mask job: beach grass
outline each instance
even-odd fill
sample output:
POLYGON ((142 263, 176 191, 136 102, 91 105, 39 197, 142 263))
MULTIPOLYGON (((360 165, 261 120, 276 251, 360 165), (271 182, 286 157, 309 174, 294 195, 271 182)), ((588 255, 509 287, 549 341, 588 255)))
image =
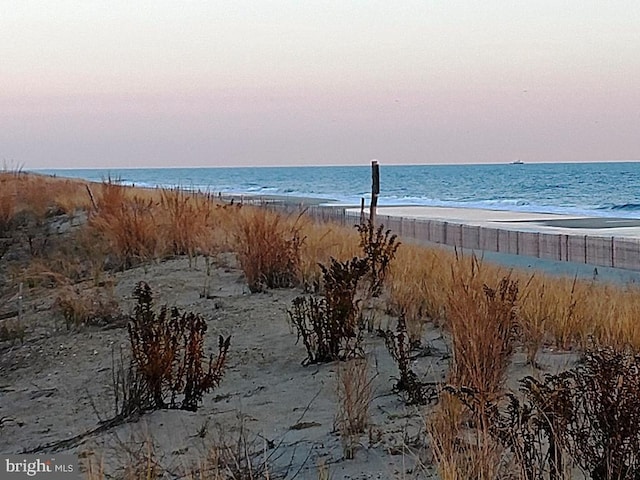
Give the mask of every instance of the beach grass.
MULTIPOLYGON (((311 285, 319 282, 321 275, 320 264, 326 264, 331 257, 344 261, 360 253, 357 230, 337 225, 319 223, 302 215, 284 214, 250 205, 229 205, 214 197, 171 189, 144 189, 122 186, 109 180, 100 184, 14 172, 2 172, 0 176, 0 223, 8 225, 26 214, 39 223, 49 214, 88 211, 87 233, 92 249, 102 251, 101 256, 114 256, 120 269, 181 254, 193 259, 201 255, 211 256, 224 251, 236 251, 249 279, 265 274, 261 269, 278 268, 287 270, 287 285, 311 285), (286 249, 296 258, 276 258, 286 249), (253 259, 253 266, 248 255, 258 251, 262 257, 253 259), (279 268, 268 262, 283 262, 279 268)), ((562 349, 582 347, 590 343, 640 348, 640 333, 635 320, 640 309, 639 287, 554 276, 543 272, 529 273, 490 264, 485 261, 478 275, 478 286, 490 285, 508 273, 521 287, 520 315, 523 339, 531 351, 529 358, 533 363, 537 347, 546 344, 562 349)), ((417 338, 428 320, 437 324, 448 318, 459 262, 467 261, 462 254, 433 247, 403 244, 390 267, 386 300, 390 309, 405 316, 409 333, 417 338)), ((72 283, 77 277, 61 268, 63 261, 48 255, 45 262, 23 266, 23 272, 35 286, 39 277, 48 277, 57 284, 67 275, 72 283)), ((31 245, 35 258, 40 252, 36 238, 31 238, 31 245)))
MULTIPOLYGON (((170 189, 142 189, 122 186, 110 179, 99 184, 14 172, 1 172, 0 177, 0 237, 18 253, 5 262, 9 280, 2 287, 9 294, 15 294, 18 287, 43 290, 64 287, 68 293, 79 282, 92 281, 96 287, 106 271, 124 270, 180 256, 188 256, 190 268, 203 256, 214 261, 223 253, 233 253, 251 293, 277 288, 297 288, 307 292, 322 290, 323 266, 364 256, 360 236, 355 228, 319 222, 302 212, 284 213, 268 206, 233 204, 209 195, 170 189), (51 223, 59 225, 52 232, 51 223)), ((516 349, 524 350, 528 364, 538 367, 538 355, 543 348, 559 351, 584 351, 596 347, 612 347, 617 351, 640 352, 640 329, 636 323, 640 309, 640 293, 638 287, 521 271, 491 264, 478 257, 444 249, 403 243, 389 264, 384 286, 378 294, 385 313, 403 318, 411 344, 419 344, 427 328, 440 329, 451 343, 452 355, 447 382, 454 388, 468 388, 483 402, 497 402, 505 392, 506 374, 516 349)), ((432 450, 442 478, 459 478, 462 474, 491 479, 504 451, 490 436, 490 416, 475 418, 474 440, 462 444, 466 454, 456 453, 461 437, 468 436, 469 411, 454 394, 442 393, 440 406, 426 422, 432 450)), ((68 328, 92 321, 91 304, 71 293, 59 301, 60 308, 68 312, 68 328)), ((358 408, 366 414, 371 395, 365 373, 341 373, 343 379, 357 374, 364 392, 351 392, 345 383, 339 394, 346 413, 359 396, 363 399, 358 408)), ((345 413, 343 422, 352 418, 345 413)))

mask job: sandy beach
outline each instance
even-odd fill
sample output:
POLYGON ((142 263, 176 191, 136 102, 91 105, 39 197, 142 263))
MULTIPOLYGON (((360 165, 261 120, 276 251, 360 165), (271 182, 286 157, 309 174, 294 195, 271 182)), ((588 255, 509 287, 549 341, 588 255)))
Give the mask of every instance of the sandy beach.
MULTIPOLYGON (((610 236, 636 238, 640 238, 640 219, 605 217, 588 217, 541 213, 535 213, 512 211, 502 211, 466 208, 433 207, 421 206, 384 206, 377 209, 379 215, 385 215, 410 219, 437 220, 470 225, 520 231, 577 235, 610 236)), ((359 214, 359 209, 347 209, 350 214, 359 214)))
MULTIPOLYGON (((286 216, 265 209, 209 204, 196 197, 183 197, 180 192, 135 191, 136 195, 160 195, 155 201, 123 196, 119 186, 94 187, 100 201, 95 209, 69 215, 57 207, 38 217, 28 209, 6 226, 0 275, 0 451, 5 454, 73 455, 88 480, 111 478, 139 479, 129 471, 152 463, 158 478, 224 480, 248 476, 199 476, 205 464, 236 468, 244 475, 252 469, 263 469, 251 478, 316 479, 416 479, 439 478, 426 420, 437 410, 437 388, 447 382, 453 360, 451 333, 445 328, 443 316, 449 302, 454 255, 439 249, 425 249, 412 244, 408 234, 401 239, 402 269, 390 275, 388 287, 380 297, 366 296, 361 289, 356 303, 370 326, 359 331, 371 392, 367 428, 348 441, 340 432, 338 386, 345 361, 307 364, 308 352, 297 334, 289 314, 296 298, 322 295, 321 289, 314 293, 312 269, 334 257, 349 259, 362 253, 350 216, 345 219, 340 209, 307 204, 309 213, 323 209, 347 221, 346 228, 297 218, 299 199, 282 206, 286 216), (200 315, 210 331, 203 343, 205 354, 216 353, 218 335, 231 338, 226 368, 220 385, 204 395, 195 412, 164 407, 149 409, 118 419, 118 376, 124 373, 117 359, 133 348, 129 330, 135 316, 134 288, 142 280, 152 288, 156 311, 163 305, 200 315), (243 267, 243 237, 255 242, 249 251, 267 251, 279 236, 270 233, 263 244, 252 233, 264 227, 269 214, 286 235, 280 250, 296 243, 296 225, 304 225, 306 264, 310 271, 304 281, 281 288, 251 289, 250 270, 243 267), (418 406, 396 388, 400 370, 389 349, 388 336, 399 328, 399 317, 410 311, 414 344, 408 347, 407 363, 431 397, 418 406), (133 249, 118 250, 117 239, 147 240, 154 250, 140 250, 129 264, 123 260, 133 249), (176 242, 200 239, 199 250, 175 253, 176 242), (166 206, 191 206, 180 210, 180 221, 168 215, 166 206), (204 236, 198 237, 202 225, 188 222, 209 218, 204 236), (147 215, 127 216, 128 208, 146 209, 147 215), (114 230, 123 233, 101 244, 114 230)), ((508 388, 517 392, 520 379, 529 375, 555 374, 575 365, 578 358, 573 341, 550 332, 535 344, 536 364, 530 363, 528 347, 519 343, 509 357, 504 380, 508 388)), ((431 214, 434 220, 478 222, 483 225, 562 222, 576 222, 582 219, 492 212, 382 207, 379 215, 397 214, 409 219, 431 214)), ((485 252, 484 259, 514 267, 538 269, 546 261, 521 255, 485 252)), ((18 191, 44 192, 42 177, 10 177, 25 184, 18 191)), ((493 284, 509 271, 487 265, 487 282, 493 284)), ((581 302, 601 286, 594 282, 583 282, 581 302)), ((558 293, 571 288, 571 278, 556 280, 558 293)), ((88 203, 85 185, 76 184, 78 199, 88 203)), ((69 195, 70 185, 58 180, 60 198, 69 195)), ((607 339, 627 334, 611 324, 607 339)), ((566 293, 546 302, 571 302, 566 293)), ((534 277, 524 273, 522 286, 534 277)), ((557 265, 545 268, 558 274, 557 265)), ((593 304, 605 309, 604 300, 593 304)))

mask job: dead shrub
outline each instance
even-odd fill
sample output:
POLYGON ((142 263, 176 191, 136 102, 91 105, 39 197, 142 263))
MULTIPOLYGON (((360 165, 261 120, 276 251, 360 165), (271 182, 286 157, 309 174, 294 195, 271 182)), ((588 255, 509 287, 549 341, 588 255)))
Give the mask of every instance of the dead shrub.
POLYGON ((157 314, 153 308, 153 299, 150 287, 144 282, 140 282, 134 291, 137 303, 128 327, 133 363, 137 371, 142 377, 150 396, 152 409, 173 408, 195 411, 204 394, 218 386, 223 377, 226 359, 230 344, 230 338, 219 337, 217 358, 212 353, 207 366, 204 351, 204 336, 207 330, 207 323, 200 315, 189 312, 181 312, 175 307, 169 311, 165 304, 157 314), (178 397, 183 398, 179 403, 178 397))
POLYGON ((388 272, 391 261, 394 259, 400 244, 397 240, 397 235, 391 233, 391 229, 384 230, 384 225, 380 224, 376 229, 370 218, 369 220, 355 226, 359 233, 360 239, 360 246, 367 262, 370 281, 368 292, 372 297, 378 297, 382 292, 385 279, 388 272))
POLYGON ((520 382, 524 400, 510 393, 501 398, 485 399, 472 389, 447 387, 446 391, 458 398, 476 417, 486 419, 486 423, 476 423, 477 428, 486 430, 491 436, 510 452, 522 478, 529 480, 548 478, 552 480, 564 479, 569 466, 576 463, 587 477, 596 480, 631 480, 640 478, 640 420, 640 357, 629 350, 616 350, 611 347, 590 348, 578 366, 556 375, 548 375, 541 381, 528 376, 520 382))
POLYGON ((322 266, 324 291, 323 298, 307 297, 298 297, 292 301, 292 307, 288 312, 292 324, 296 327, 298 335, 307 349, 307 357, 303 364, 321 363, 363 355, 360 347, 362 332, 360 323, 359 306, 356 296, 359 281, 368 270, 365 260, 354 257, 350 262, 340 262, 332 258, 329 267, 322 266))
POLYGON ((586 352, 582 361, 578 366, 557 377, 547 379, 547 383, 560 384, 551 391, 561 390, 568 398, 567 407, 560 412, 566 424, 558 430, 560 443, 564 445, 584 472, 594 480, 628 480, 640 478, 640 383, 640 356, 629 350, 616 350, 611 347, 590 349, 586 352))
POLYGON ((291 464, 280 471, 270 471, 270 462, 273 462, 283 454, 275 447, 268 453, 264 437, 250 435, 243 418, 238 418, 237 425, 229 426, 214 425, 212 444, 208 446, 208 450, 204 458, 200 459, 196 465, 189 469, 186 478, 193 479, 232 480, 266 480, 278 478, 292 478, 289 471, 291 464))
POLYGON ((301 249, 304 239, 301 235, 301 228, 298 221, 290 221, 279 214, 270 211, 265 208, 247 209, 246 214, 238 219, 236 238, 236 246, 240 265, 247 279, 249 288, 252 293, 260 292, 267 288, 283 288, 296 286, 300 283, 301 249))
POLYGON ((383 332, 386 348, 397 365, 400 375, 394 385, 394 391, 404 394, 406 403, 410 405, 426 405, 432 399, 436 397, 435 390, 425 383, 420 381, 417 375, 410 366, 411 360, 411 343, 407 330, 404 315, 401 315, 398 320, 395 334, 391 329, 383 332))
POLYGON ((114 396, 114 419, 119 420, 125 420, 141 414, 148 410, 152 404, 150 393, 141 374, 135 367, 134 363, 125 354, 120 347, 117 355, 114 347, 112 350, 112 383, 111 385, 114 396))

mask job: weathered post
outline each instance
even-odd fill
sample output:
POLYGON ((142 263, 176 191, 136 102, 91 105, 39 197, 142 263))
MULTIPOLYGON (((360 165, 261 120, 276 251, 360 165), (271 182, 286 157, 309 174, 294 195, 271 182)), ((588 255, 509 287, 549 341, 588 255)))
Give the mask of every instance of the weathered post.
POLYGON ((370 222, 372 226, 374 225, 377 206, 378 197, 380 190, 379 179, 379 165, 377 160, 372 160, 371 164, 372 170, 372 191, 370 209, 370 222))

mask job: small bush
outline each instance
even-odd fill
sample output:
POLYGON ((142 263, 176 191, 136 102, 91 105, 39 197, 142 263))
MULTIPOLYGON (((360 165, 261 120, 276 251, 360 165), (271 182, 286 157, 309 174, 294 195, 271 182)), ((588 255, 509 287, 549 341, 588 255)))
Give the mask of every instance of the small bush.
POLYGON ((280 215, 269 211, 265 208, 256 208, 248 211, 246 215, 239 218, 236 239, 237 248, 240 265, 245 274, 250 291, 254 293, 262 291, 267 288, 283 288, 295 286, 300 283, 301 249, 304 239, 301 234, 301 228, 298 222, 290 222, 280 215))
POLYGON ((610 347, 591 349, 585 353, 583 361, 578 366, 556 378, 547 379, 547 382, 560 383, 560 388, 569 398, 569 407, 562 411, 566 424, 565 428, 559 429, 561 443, 566 446, 571 454, 586 474, 594 480, 623 480, 640 478, 640 383, 640 356, 628 350, 617 350, 610 347))
POLYGON ((410 405, 426 405, 435 395, 435 391, 429 391, 428 385, 420 381, 417 375, 410 366, 411 359, 410 358, 411 344, 407 331, 405 318, 402 314, 398 319, 397 328, 395 333, 389 330, 383 333, 387 349, 393 359, 398 367, 400 375, 394 386, 394 391, 406 394, 406 402, 410 405))
POLYGON ((370 277, 369 294, 373 297, 378 297, 382 292, 384 281, 388 272, 391 261, 394 259, 400 244, 397 240, 397 235, 391 234, 391 230, 384 230, 384 225, 380 224, 376 229, 370 219, 365 222, 355 226, 358 231, 360 236, 360 245, 367 263, 370 277))
POLYGON ((479 430, 484 430, 510 452, 522 478, 529 480, 548 478, 552 480, 563 480, 568 464, 577 464, 588 478, 595 480, 632 480, 640 478, 640 362, 640 357, 629 350, 617 350, 608 347, 588 349, 580 365, 557 375, 547 375, 543 381, 526 376, 521 382, 521 389, 526 398, 520 399, 511 393, 501 398, 488 399, 472 389, 447 387, 446 391, 462 401, 476 417, 487 420, 476 424, 479 430))
POLYGON ((324 296, 319 299, 312 297, 298 297, 292 301, 292 309, 287 312, 307 350, 307 358, 305 364, 328 362, 360 355, 361 332, 359 314, 359 303, 356 299, 358 283, 367 270, 365 260, 355 258, 347 262, 340 262, 332 258, 329 268, 321 265, 323 273, 324 296))
POLYGON ((146 283, 140 282, 133 293, 137 303, 129 325, 129 335, 133 363, 137 371, 141 375, 150 395, 151 404, 149 408, 158 409, 167 407, 195 411, 204 394, 218 386, 223 377, 226 359, 230 344, 230 337, 224 338, 220 335, 218 345, 218 356, 211 355, 207 366, 204 351, 204 336, 207 330, 207 324, 201 316, 193 313, 181 313, 176 307, 169 311, 166 306, 161 307, 159 313, 154 312, 152 292, 146 283), (183 398, 180 403, 178 397, 183 398))

